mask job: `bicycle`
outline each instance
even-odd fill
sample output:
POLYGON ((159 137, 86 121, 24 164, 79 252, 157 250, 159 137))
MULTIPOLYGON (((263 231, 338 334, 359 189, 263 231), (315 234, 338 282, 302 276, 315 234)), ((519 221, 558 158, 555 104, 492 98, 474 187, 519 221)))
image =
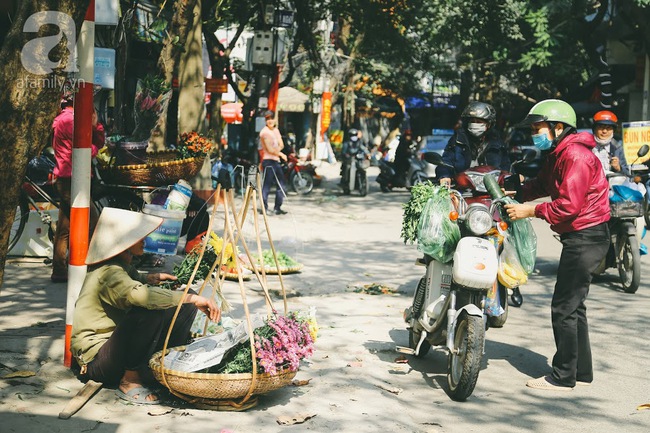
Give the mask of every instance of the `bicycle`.
MULTIPOLYGON (((18 203, 11 230, 9 241, 9 251, 15 246, 23 233, 31 211, 38 213, 44 225, 48 226, 48 239, 53 242, 56 230, 56 226, 49 213, 40 208, 39 203, 48 203, 56 209, 60 208, 60 200, 54 186, 54 177, 51 171, 54 167, 54 156, 48 152, 44 152, 41 156, 37 157, 42 163, 39 169, 44 170, 49 169, 48 173, 40 173, 40 176, 34 176, 34 172, 26 174, 21 189, 18 203)), ((140 186, 109 184, 102 179, 95 165, 91 188, 92 205, 97 211, 98 215, 104 207, 115 207, 140 212, 144 207, 145 203, 144 194, 151 194, 165 189, 169 190, 172 186, 161 187, 153 186, 140 186)), ((191 199, 181 233, 191 239, 206 229, 209 221, 205 201, 193 195, 191 199)))

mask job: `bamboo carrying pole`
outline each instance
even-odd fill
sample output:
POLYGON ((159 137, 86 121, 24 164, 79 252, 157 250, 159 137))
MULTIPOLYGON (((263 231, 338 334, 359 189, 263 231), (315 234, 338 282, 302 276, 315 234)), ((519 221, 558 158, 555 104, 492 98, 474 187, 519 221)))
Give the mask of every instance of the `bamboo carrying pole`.
MULTIPOLYGON (((262 288, 269 316, 275 312, 268 289, 266 275, 262 262, 261 266, 261 275, 258 269, 258 265, 254 259, 248 247, 242 228, 250 206, 253 205, 253 214, 255 233, 255 239, 259 257, 262 258, 261 240, 257 208, 257 203, 261 198, 253 185, 249 183, 246 188, 242 208, 237 212, 234 200, 234 192, 230 185, 225 185, 223 241, 221 250, 210 268, 209 276, 205 279, 209 279, 216 268, 221 274, 221 281, 215 281, 220 291, 226 274, 221 268, 226 247, 229 242, 233 245, 233 258, 237 271, 239 288, 249 332, 249 340, 253 367, 252 378, 248 391, 241 401, 225 400, 219 402, 226 406, 238 411, 250 407, 247 403, 252 396, 258 379, 254 334, 242 274, 243 269, 237 251, 237 245, 241 244, 256 276, 262 288)), ((172 330, 183 303, 179 303, 173 317, 164 342, 160 360, 162 381, 172 394, 190 403, 196 403, 201 399, 183 394, 172 388, 166 378, 165 373, 164 360, 172 330)), ((198 270, 210 237, 219 201, 217 199, 213 208, 212 214, 205 237, 202 243, 199 258, 184 291, 184 296, 186 296, 198 270)), ((286 292, 279 265, 276 252, 270 232, 266 211, 262 203, 262 213, 268 239, 278 271, 284 304, 284 314, 288 312, 286 297, 286 292)), ((255 182, 257 189, 261 189, 261 184, 258 173, 255 182)), ((218 183, 216 197, 220 197, 222 185, 218 183)), ((205 280, 199 291, 201 294, 207 284, 205 280)), ((217 287, 213 284, 213 297, 217 287)), ((218 275, 214 280, 219 280, 218 275)))

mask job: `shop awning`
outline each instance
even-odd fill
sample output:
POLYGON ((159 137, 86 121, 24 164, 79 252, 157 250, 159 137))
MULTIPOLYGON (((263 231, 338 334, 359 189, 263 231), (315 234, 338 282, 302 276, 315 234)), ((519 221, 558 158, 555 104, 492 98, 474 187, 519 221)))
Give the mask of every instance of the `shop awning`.
POLYGON ((283 87, 279 89, 277 105, 277 111, 290 112, 304 112, 306 109, 306 105, 309 100, 309 96, 291 87, 283 87))
POLYGON ((221 106, 221 115, 222 119, 228 123, 241 122, 243 119, 242 110, 243 104, 240 102, 234 102, 232 103, 226 103, 221 106))

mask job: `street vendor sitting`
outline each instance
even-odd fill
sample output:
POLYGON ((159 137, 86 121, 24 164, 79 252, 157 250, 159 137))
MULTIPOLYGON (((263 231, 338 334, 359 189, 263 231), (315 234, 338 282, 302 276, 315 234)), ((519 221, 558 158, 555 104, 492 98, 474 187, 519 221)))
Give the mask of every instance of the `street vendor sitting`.
POLYGON ((164 273, 140 274, 131 263, 133 257, 144 254, 144 238, 163 222, 162 218, 135 212, 107 207, 102 210, 85 260, 89 268, 74 309, 71 343, 71 351, 81 368, 80 376, 84 379, 91 379, 108 385, 118 384, 117 394, 120 398, 136 404, 159 404, 157 395, 144 384, 152 378, 147 363, 154 352, 161 350, 178 304, 183 302, 167 346, 172 347, 187 344, 190 336, 190 329, 198 309, 203 312, 213 321, 218 322, 221 313, 215 301, 192 293, 188 294, 154 286, 165 280, 176 280, 175 276, 164 273))

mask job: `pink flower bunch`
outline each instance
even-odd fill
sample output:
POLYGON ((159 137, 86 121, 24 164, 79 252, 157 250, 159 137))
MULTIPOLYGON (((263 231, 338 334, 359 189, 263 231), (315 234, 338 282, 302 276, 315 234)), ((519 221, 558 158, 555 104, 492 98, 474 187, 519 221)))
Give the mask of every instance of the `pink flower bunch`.
POLYGON ((276 316, 267 322, 269 332, 255 332, 255 345, 258 364, 264 372, 275 375, 279 369, 287 368, 292 371, 297 371, 301 360, 312 355, 314 341, 311 334, 308 321, 298 319, 294 313, 287 316, 276 316))

